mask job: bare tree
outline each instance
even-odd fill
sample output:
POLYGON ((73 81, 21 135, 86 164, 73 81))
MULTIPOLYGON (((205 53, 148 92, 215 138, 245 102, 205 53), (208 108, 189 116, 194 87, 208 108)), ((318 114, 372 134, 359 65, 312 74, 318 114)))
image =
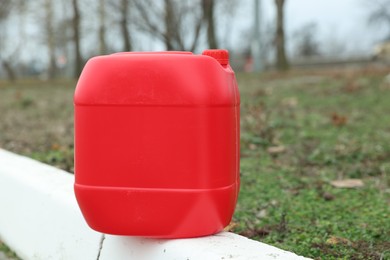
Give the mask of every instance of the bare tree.
POLYGON ((369 16, 369 20, 368 20, 370 24, 379 25, 385 25, 388 31, 386 37, 390 39, 390 0, 370 0, 367 2, 371 8, 371 12, 369 16))
POLYGON ((232 42, 234 35, 230 32, 238 25, 234 21, 236 18, 237 11, 239 10, 242 5, 242 2, 237 0, 215 0, 214 17, 214 26, 218 26, 218 28, 215 28, 216 32, 216 36, 220 35, 220 38, 216 37, 217 38, 218 48, 225 48, 232 49, 232 42))
POLYGON ((165 32, 165 38, 164 40, 166 47, 167 50, 174 50, 175 48, 172 39, 176 38, 180 47, 179 48, 183 49, 183 44, 181 38, 178 37, 178 35, 175 35, 175 26, 176 28, 175 21, 175 13, 174 6, 171 0, 164 0, 164 6, 165 14, 164 12, 165 32))
POLYGON ((0 21, 1 21, 7 17, 9 13, 11 5, 11 0, 4 0, 0 1, 0 21))
POLYGON ((208 47, 211 49, 216 49, 219 47, 218 46, 215 29, 215 21, 214 17, 215 9, 215 0, 202 0, 202 7, 204 19, 207 25, 207 35, 208 47))
POLYGON ((295 32, 296 44, 296 51, 298 56, 303 57, 310 57, 321 54, 320 53, 319 49, 319 45, 316 39, 317 25, 316 23, 311 22, 307 24, 306 24, 297 31, 295 32))
POLYGON ((131 51, 132 49, 132 43, 130 30, 129 25, 130 25, 132 21, 130 21, 132 10, 132 4, 135 0, 108 0, 107 2, 112 9, 111 16, 113 13, 118 14, 119 18, 116 22, 119 26, 122 43, 122 50, 125 51, 131 51))
POLYGON ((13 53, 7 57, 5 57, 3 49, 4 47, 6 35, 5 37, 4 33, 3 26, 11 11, 15 3, 10 0, 1 0, 0 3, 0 56, 0 60, 1 64, 5 70, 10 81, 15 81, 16 79, 16 74, 14 69, 11 64, 10 57, 12 57, 14 53, 13 53))
POLYGON ((276 33, 275 37, 276 51, 276 66, 278 70, 284 71, 289 69, 289 66, 288 61, 286 56, 285 45, 284 21, 284 7, 286 0, 275 0, 275 3, 277 11, 276 20, 277 18, 276 25, 276 33))
POLYGON ((131 51, 132 49, 130 34, 128 26, 129 18, 129 0, 121 0, 121 5, 120 11, 121 9, 121 15, 120 26, 122 34, 123 42, 123 49, 126 51, 131 51))
POLYGON ((78 5, 78 0, 72 0, 73 16, 72 22, 73 34, 73 39, 75 50, 75 66, 74 75, 77 79, 81 73, 83 65, 83 60, 81 55, 80 36, 80 13, 78 5))
POLYGON ((54 17, 53 0, 45 0, 44 5, 45 14, 44 25, 45 36, 48 49, 49 62, 49 66, 48 73, 49 79, 53 79, 56 73, 56 69, 55 42, 54 17))
POLYGON ((135 9, 136 7, 138 17, 134 21, 139 30, 159 39, 164 43, 167 50, 183 50, 194 51, 198 42, 203 21, 203 14, 198 1, 191 2, 187 2, 176 0, 164 0, 163 3, 162 9, 152 3, 155 1, 148 0, 144 1, 135 1, 135 9))
POLYGON ((105 8, 106 10, 106 4, 105 0, 99 0, 99 7, 98 5, 99 13, 99 53, 101 54, 105 54, 107 53, 106 34, 106 13, 105 8))

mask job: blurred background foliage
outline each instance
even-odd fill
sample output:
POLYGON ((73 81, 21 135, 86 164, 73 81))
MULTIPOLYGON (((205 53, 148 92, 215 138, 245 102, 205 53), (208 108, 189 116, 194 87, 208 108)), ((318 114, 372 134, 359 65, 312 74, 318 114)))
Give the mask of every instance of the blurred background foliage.
POLYGON ((390 62, 390 0, 359 0, 344 6, 335 2, 334 6, 329 5, 327 11, 330 17, 335 12, 339 13, 340 20, 324 24, 322 20, 308 20, 293 27, 289 26, 301 13, 294 15, 287 12, 296 5, 298 9, 308 16, 311 9, 301 0, 244 0, 108 0, 38 0, 34 1, 18 0, 0 0, 0 77, 13 81, 19 78, 38 78, 44 80, 58 78, 77 78, 87 60, 92 56, 124 51, 184 50, 198 53, 207 48, 225 48, 231 52, 231 63, 236 71, 286 70, 290 68, 340 64, 360 65, 373 61, 390 62), (352 30, 362 29, 361 42, 370 38, 368 49, 359 49, 359 40, 353 39, 346 35, 336 36, 338 28, 342 28, 349 16, 353 19, 359 18, 352 30), (323 26, 328 27, 332 35, 324 36, 323 26), (362 16, 352 16, 359 9, 362 16), (376 32, 375 37, 366 32, 376 32))

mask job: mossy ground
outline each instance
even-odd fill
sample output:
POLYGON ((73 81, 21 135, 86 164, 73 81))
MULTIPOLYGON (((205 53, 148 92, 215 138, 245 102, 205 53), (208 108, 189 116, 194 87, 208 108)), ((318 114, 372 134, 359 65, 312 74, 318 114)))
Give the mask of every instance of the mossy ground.
MULTIPOLYGON (((293 72, 284 74, 266 73, 261 75, 251 74, 237 74, 241 93, 241 191, 231 230, 260 241, 309 257, 321 259, 390 259, 390 83, 385 81, 386 72, 373 69, 354 71, 327 71, 293 72), (331 185, 332 180, 361 179, 365 185, 355 188, 337 188, 331 185)), ((73 117, 72 98, 75 82, 46 82, 22 81, 14 84, 0 83, 0 147, 29 156, 69 171, 73 171, 73 117)))

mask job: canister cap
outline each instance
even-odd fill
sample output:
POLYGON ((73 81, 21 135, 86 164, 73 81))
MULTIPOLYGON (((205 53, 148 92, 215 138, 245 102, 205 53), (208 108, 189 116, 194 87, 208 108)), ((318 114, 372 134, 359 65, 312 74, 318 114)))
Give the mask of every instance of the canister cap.
POLYGON ((223 49, 210 49, 208 50, 204 50, 202 54, 202 55, 206 55, 212 57, 218 61, 221 65, 228 65, 229 63, 229 53, 227 50, 223 49))

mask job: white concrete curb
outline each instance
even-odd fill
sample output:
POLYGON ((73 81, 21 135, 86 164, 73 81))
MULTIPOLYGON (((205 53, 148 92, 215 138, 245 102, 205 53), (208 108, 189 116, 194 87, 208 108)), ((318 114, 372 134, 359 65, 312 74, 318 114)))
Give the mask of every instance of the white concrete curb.
POLYGON ((191 239, 177 239, 169 240, 103 235, 92 230, 87 226, 80 212, 73 193, 73 175, 66 172, 28 158, 5 151, 0 149, 0 238, 8 245, 23 259, 104 259, 111 260, 128 259, 145 260, 154 259, 158 260, 171 259, 200 259, 204 260, 213 259, 306 259, 291 253, 232 233, 224 232, 213 236, 191 239))

